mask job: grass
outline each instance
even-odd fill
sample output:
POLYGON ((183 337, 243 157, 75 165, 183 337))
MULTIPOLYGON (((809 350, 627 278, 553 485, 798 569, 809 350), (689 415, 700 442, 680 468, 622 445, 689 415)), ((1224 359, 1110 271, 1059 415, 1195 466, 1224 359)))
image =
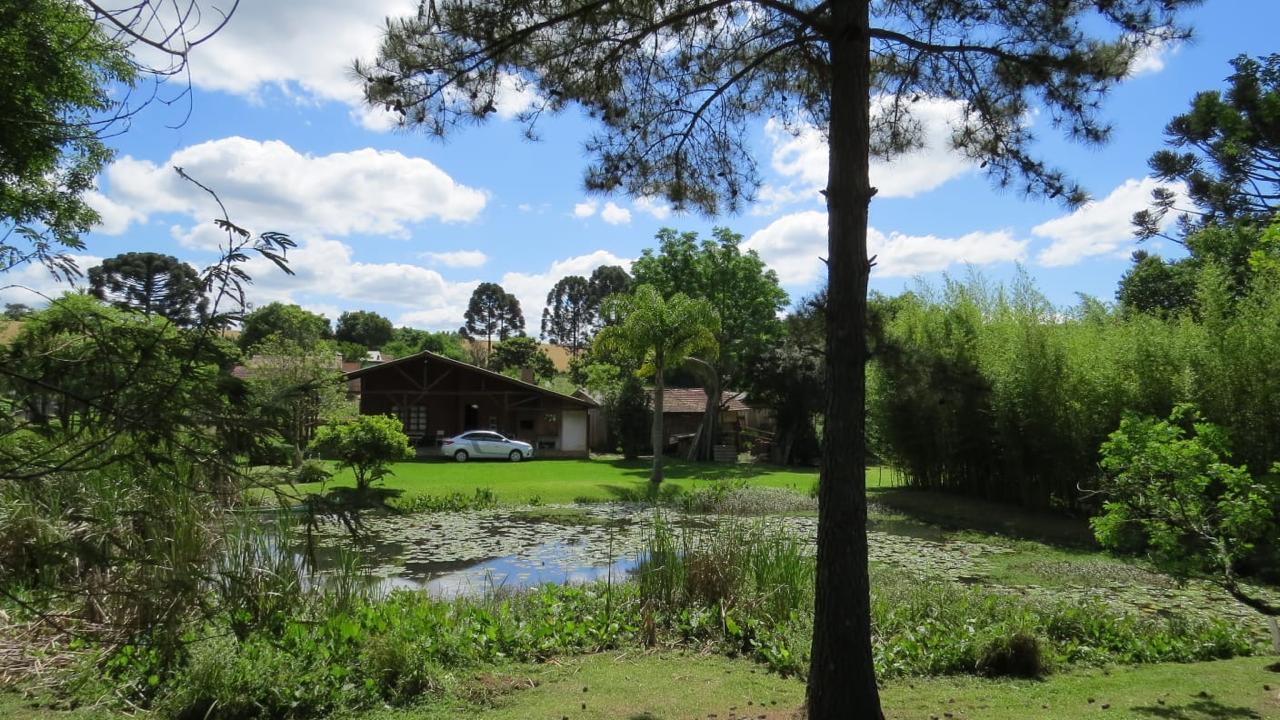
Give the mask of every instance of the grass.
MULTIPOLYGON (((392 473, 378 487, 405 500, 417 495, 446 496, 456 493, 470 494, 478 487, 490 488, 502 504, 601 502, 642 497, 649 492, 649 462, 645 460, 630 461, 609 457, 586 460, 538 460, 522 463, 492 461, 461 463, 438 460, 423 460, 395 464, 392 473)), ((718 482, 744 480, 751 486, 789 488, 805 494, 810 491, 818 477, 816 469, 790 468, 764 465, 695 463, 668 459, 662 491, 663 495, 674 495, 713 486, 718 482)), ((353 478, 349 472, 339 472, 326 484, 325 489, 353 486, 353 478)), ((891 471, 872 468, 867 473, 869 482, 880 482, 882 477, 892 477, 891 471)), ((321 484, 314 483, 297 486, 302 492, 320 492, 321 484)))
MULTIPOLYGON (((421 707, 371 711, 345 716, 349 720, 522 720, 526 718, 571 718, 575 720, 673 720, 689 718, 732 717, 790 720, 803 701, 803 682, 767 673, 753 663, 711 655, 666 652, 649 654, 608 653, 571 658, 558 663, 511 665, 463 675, 450 701, 421 707)), ((928 720, 932 718, 1007 720, 1082 718, 1200 720, 1236 720, 1280 718, 1280 673, 1266 669, 1275 658, 1243 658, 1223 661, 1122 667, 1056 674, 1043 681, 993 680, 969 677, 919 679, 888 682, 881 692, 887 720, 928 720)), ((0 720, 104 720, 124 715, 88 710, 65 712, 31 707, 15 694, 0 694, 0 720)))

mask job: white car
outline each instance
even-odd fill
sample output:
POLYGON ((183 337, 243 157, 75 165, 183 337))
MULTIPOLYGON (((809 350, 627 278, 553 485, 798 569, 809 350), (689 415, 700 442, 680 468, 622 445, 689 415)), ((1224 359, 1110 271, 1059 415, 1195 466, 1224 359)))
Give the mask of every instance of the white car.
POLYGON ((451 457, 460 463, 472 458, 506 458, 513 462, 533 458, 534 448, 528 443, 507 438, 497 432, 489 431, 470 431, 441 441, 441 453, 447 457, 451 457))

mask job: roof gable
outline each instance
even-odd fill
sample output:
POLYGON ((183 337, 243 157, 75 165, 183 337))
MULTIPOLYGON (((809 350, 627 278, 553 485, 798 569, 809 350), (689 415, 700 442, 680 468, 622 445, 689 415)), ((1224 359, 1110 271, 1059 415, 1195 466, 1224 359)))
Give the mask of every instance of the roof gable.
POLYGON ((483 368, 429 351, 423 351, 402 358, 354 370, 345 374, 347 380, 359 379, 375 373, 386 372, 418 360, 425 360, 455 367, 467 372, 472 372, 501 383, 505 383, 522 389, 558 399, 587 408, 598 407, 598 403, 584 395, 567 395, 483 368))

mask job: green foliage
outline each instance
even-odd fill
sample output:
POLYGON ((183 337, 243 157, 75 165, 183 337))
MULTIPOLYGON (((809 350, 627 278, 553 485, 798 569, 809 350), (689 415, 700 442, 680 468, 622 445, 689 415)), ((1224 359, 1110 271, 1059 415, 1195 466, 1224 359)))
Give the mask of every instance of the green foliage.
POLYGON ((202 281, 194 268, 172 256, 153 252, 130 252, 106 259, 99 265, 89 269, 88 278, 91 293, 96 297, 125 309, 136 309, 144 314, 164 317, 181 326, 192 326, 207 313, 208 304, 202 281))
POLYGON ((640 366, 642 373, 652 373, 655 378, 652 438, 654 461, 651 480, 656 483, 662 481, 662 452, 665 442, 662 426, 662 400, 664 373, 668 367, 683 363, 686 357, 713 356, 718 352, 717 336, 720 329, 718 314, 705 300, 691 298, 678 292, 665 299, 653 286, 639 285, 628 295, 614 295, 605 303, 605 310, 619 318, 618 324, 608 326, 598 331, 594 343, 597 351, 622 357, 628 367, 640 366))
POLYGON ((613 265, 605 265, 596 268, 588 279, 588 287, 592 306, 596 312, 595 322, 600 326, 610 324, 615 318, 606 315, 603 311, 605 301, 610 295, 629 292, 634 280, 621 266, 613 265))
POLYGON ((490 349, 494 335, 501 341, 514 336, 522 335, 525 325, 525 321, 518 298, 507 292, 497 283, 485 282, 479 284, 473 292, 464 315, 465 323, 458 333, 464 338, 478 340, 482 338, 486 340, 486 349, 490 349))
POLYGON ((774 410, 776 429, 769 451, 769 461, 780 464, 812 464, 820 455, 816 420, 824 412, 826 397, 826 379, 822 351, 825 341, 822 315, 825 311, 825 293, 801 300, 785 320, 783 336, 751 360, 746 376, 751 397, 774 410))
POLYGON ((1138 213, 1134 218, 1141 237, 1160 235, 1161 220, 1171 211, 1181 212, 1180 221, 1185 235, 1202 226, 1254 220, 1266 221, 1277 207, 1280 192, 1280 96, 1280 53, 1254 59, 1241 54, 1230 62, 1234 71, 1227 79, 1227 91, 1202 91, 1192 99, 1189 111, 1173 118, 1166 127, 1168 149, 1158 151, 1148 160, 1155 177, 1167 182, 1181 182, 1197 211, 1174 208, 1175 197, 1168 191, 1156 191, 1154 209, 1138 213))
POLYGON ((243 319, 241 331, 238 341, 240 348, 246 351, 252 351, 256 345, 273 335, 296 345, 311 347, 317 345, 320 341, 332 338, 329 320, 323 316, 305 310, 297 305, 274 302, 248 313, 243 319))
POLYGON ((432 512, 452 512, 489 509, 496 507, 498 503, 496 492, 486 487, 477 487, 470 496, 460 491, 456 491, 446 495, 414 495, 407 498, 395 498, 388 504, 397 511, 407 513, 432 512))
MULTIPOLYGON (((1102 467, 1107 473, 1098 491, 1106 498, 1102 512, 1091 520, 1098 541, 1106 547, 1123 550, 1132 546, 1137 536, 1156 565, 1180 577, 1207 576, 1223 585, 1239 599, 1247 600, 1235 577, 1235 568, 1261 542, 1274 541, 1278 531, 1275 512, 1280 506, 1280 463, 1266 476, 1254 478, 1244 466, 1230 466, 1226 434, 1221 427, 1205 422, 1190 405, 1178 405, 1167 420, 1128 415, 1102 446, 1102 467)), ((1270 615, 1280 614, 1280 609, 1259 600, 1246 603, 1270 615)))
POLYGON ((975 276, 963 282, 948 278, 939 289, 924 286, 882 305, 868 390, 870 431, 882 446, 887 459, 904 471, 910 484, 1039 506, 1080 504, 1079 486, 1098 477, 1097 449, 1128 412, 1166 417, 1177 403, 1192 402, 1232 437, 1236 457, 1259 476, 1280 456, 1280 382, 1264 360, 1280 348, 1280 303, 1266 274, 1256 277, 1245 297, 1234 299, 1226 276, 1210 267, 1202 271, 1197 291, 1198 317, 1118 312, 1088 299, 1075 308, 1053 308, 1025 278, 1010 287, 992 287, 975 276))
POLYGON ((665 297, 680 293, 706 301, 721 319, 716 336, 720 351, 713 361, 723 387, 740 388, 747 379, 747 369, 752 360, 766 352, 782 335, 782 326, 777 314, 786 307, 788 297, 779 285, 776 273, 767 267, 753 250, 741 251, 742 236, 722 226, 713 230, 714 238, 700 241, 696 232, 679 233, 671 228, 660 229, 656 236, 659 246, 657 250, 645 249, 631 267, 636 285, 649 284, 665 297))
POLYGON ((590 336, 596 322, 599 307, 588 280, 582 276, 572 275, 560 279, 548 293, 542 317, 541 332, 544 340, 568 348, 575 357, 590 343, 590 336))
POLYGON ((339 469, 350 469, 354 475, 358 492, 369 489, 373 483, 379 481, 390 471, 392 463, 413 457, 414 452, 399 420, 392 415, 378 416, 362 415, 348 422, 321 426, 316 432, 310 447, 314 451, 337 460, 339 469))
POLYGON ((254 345, 255 354, 246 360, 247 385, 256 409, 267 425, 288 443, 299 450, 306 447, 318 425, 343 419, 355 414, 353 403, 347 399, 347 389, 334 357, 324 344, 316 345, 299 344, 281 335, 271 335, 254 345))
POLYGON ((1140 250, 1134 252, 1132 258, 1133 264, 1120 279, 1116 293, 1116 300, 1126 309, 1164 316, 1189 311, 1194 307, 1197 277, 1194 264, 1186 259, 1167 261, 1158 256, 1140 250))
POLYGON ((490 368, 500 372, 513 371, 515 377, 519 377, 519 371, 526 368, 533 371, 535 380, 550 380, 556 373, 553 361, 534 338, 520 336, 506 339, 494 346, 489 359, 490 368))
POLYGON ((0 67, 6 68, 0 84, 0 117, 5 118, 5 131, 0 138, 0 228, 30 241, 30 247, 20 247, 0 240, 0 269, 8 269, 28 259, 42 260, 55 268, 69 269, 71 265, 59 256, 59 247, 76 249, 84 247, 78 235, 89 230, 100 218, 83 196, 95 187, 95 179, 113 153, 95 133, 96 125, 118 105, 116 89, 133 85, 136 75, 126 49, 108 37, 105 27, 94 21, 81 4, 59 0, 32 0, 28 2, 5 3, 0 9, 0 67))
POLYGON ((333 336, 337 341, 353 343, 372 350, 380 349, 393 338, 393 327, 391 321, 378 313, 370 311, 350 311, 341 313, 333 336))
POLYGON ((384 354, 393 358, 400 358, 424 351, 429 351, 455 360, 466 361, 468 357, 457 333, 447 332, 433 332, 405 327, 401 327, 394 330, 390 341, 381 348, 384 354))

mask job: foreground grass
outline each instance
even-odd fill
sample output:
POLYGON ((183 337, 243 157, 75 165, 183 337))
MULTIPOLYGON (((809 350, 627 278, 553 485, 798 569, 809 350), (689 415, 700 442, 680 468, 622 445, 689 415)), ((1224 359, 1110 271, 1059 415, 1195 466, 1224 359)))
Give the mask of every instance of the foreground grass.
MULTIPOLYGON (((450 700, 427 706, 346 715, 346 720, 522 720, 526 718, 571 718, 575 720, 663 720, 740 717, 791 720, 803 700, 803 683, 767 673, 751 662, 685 653, 633 654, 612 653, 576 657, 552 664, 507 666, 460 677, 450 700)), ((919 679, 888 683, 881 693, 888 720, 926 720, 937 717, 1012 720, 1090 717, 1195 720, 1234 720, 1280 718, 1280 674, 1266 668, 1275 658, 1246 658, 1223 661, 1124 667, 1057 674, 1044 681, 992 680, 968 677, 919 679)), ((103 720, 125 716, 101 711, 66 712, 32 707, 15 695, 0 695, 0 718, 7 720, 103 720)))
MULTIPOLYGON (((477 700, 428 709, 377 712, 360 715, 361 720, 445 720, 471 718, 486 720, 568 717, 577 720, 664 720, 735 717, 791 720, 803 701, 803 683, 764 673, 749 663, 716 657, 666 654, 636 657, 599 655, 577 658, 560 665, 523 667, 471 680, 477 700)), ((938 718, 1005 720, 1093 717, 1120 718, 1175 718, 1179 720, 1217 720, 1280 717, 1280 675, 1266 669, 1267 661, 1258 658, 1188 664, 1168 664, 1062 674, 1043 681, 1003 681, 974 678, 943 678, 889 683, 881 692, 887 720, 927 720, 938 718)))
MULTIPOLYGON (((651 491, 648 481, 650 464, 647 460, 626 461, 617 457, 585 460, 537 460, 521 463, 497 461, 458 463, 440 460, 423 460, 395 464, 392 473, 378 487, 380 491, 404 501, 419 495, 444 496, 459 493, 469 496, 478 488, 490 488, 502 504, 602 502, 641 498, 651 491)), ((804 493, 810 492, 818 477, 816 469, 782 467, 754 464, 729 464, 695 463, 668 459, 664 481, 658 491, 665 497, 713 486, 717 482, 744 481, 750 486, 787 488, 804 493)), ((297 485, 299 491, 312 492, 354 485, 350 471, 337 473, 324 487, 317 483, 297 485)), ((872 468, 867 471, 868 483, 886 483, 894 477, 891 471, 872 468)))

